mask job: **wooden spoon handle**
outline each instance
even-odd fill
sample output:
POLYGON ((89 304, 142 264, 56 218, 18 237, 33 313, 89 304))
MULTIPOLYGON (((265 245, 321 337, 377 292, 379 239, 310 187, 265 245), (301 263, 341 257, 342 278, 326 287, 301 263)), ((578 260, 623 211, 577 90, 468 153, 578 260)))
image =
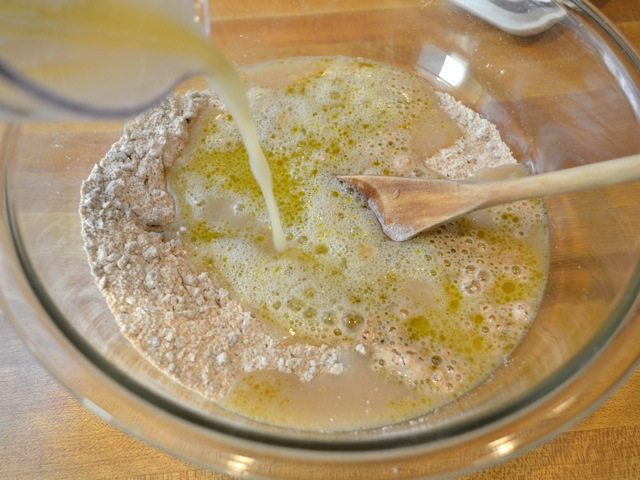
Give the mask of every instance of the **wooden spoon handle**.
POLYGON ((490 182, 483 186, 488 189, 485 206, 490 206, 518 200, 581 190, 640 180, 640 154, 636 154, 625 157, 541 174, 494 182, 490 182))

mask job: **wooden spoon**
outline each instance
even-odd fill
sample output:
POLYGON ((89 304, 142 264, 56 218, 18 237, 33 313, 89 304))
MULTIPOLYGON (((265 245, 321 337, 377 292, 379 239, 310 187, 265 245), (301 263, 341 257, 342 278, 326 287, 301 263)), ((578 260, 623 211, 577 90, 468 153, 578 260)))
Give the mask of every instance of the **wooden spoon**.
POLYGON ((496 181, 481 181, 429 179, 382 176, 337 176, 340 180, 350 185, 366 197, 370 208, 374 213, 388 237, 396 241, 405 241, 428 229, 473 211, 496 205, 532 198, 640 180, 640 153, 627 157, 535 175, 496 181))

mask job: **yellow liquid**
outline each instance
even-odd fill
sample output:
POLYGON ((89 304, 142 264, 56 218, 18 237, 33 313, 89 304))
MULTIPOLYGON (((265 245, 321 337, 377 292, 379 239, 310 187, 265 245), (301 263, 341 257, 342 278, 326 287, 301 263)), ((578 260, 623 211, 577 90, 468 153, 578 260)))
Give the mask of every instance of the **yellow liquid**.
MULTIPOLYGON (((79 0, 60 2, 37 0, 3 0, 0 4, 0 39, 4 44, 0 57, 34 84, 64 99, 69 107, 84 105, 91 111, 118 112, 149 101, 163 93, 179 80, 193 74, 204 73, 212 86, 232 115, 241 133, 251 169, 266 203, 274 246, 280 252, 287 248, 273 189, 271 171, 259 144, 243 85, 232 65, 191 20, 183 2, 143 0, 79 0), (114 104, 120 108, 110 109, 114 104)), ((13 98, 14 104, 26 110, 33 107, 26 95, 6 87, 0 89, 0 98, 13 98)))
POLYGON ((425 80, 397 68, 359 59, 337 57, 282 59, 244 70, 259 137, 274 172, 275 189, 290 247, 284 255, 277 255, 265 244, 264 215, 259 190, 252 177, 237 133, 223 109, 203 110, 192 126, 191 141, 168 175, 168 183, 176 198, 183 241, 197 270, 208 270, 215 282, 292 343, 326 344, 341 350, 346 369, 341 375, 322 374, 307 384, 295 376, 271 371, 261 371, 242 376, 222 403, 229 408, 267 422, 311 429, 344 429, 373 426, 418 416, 469 391, 499 366, 519 342, 534 317, 546 282, 548 245, 545 216, 541 202, 532 200, 479 212, 403 243, 387 240, 370 211, 337 181, 336 173, 353 174, 406 175, 419 172, 424 159, 456 141, 462 132, 440 107, 438 98, 425 80))

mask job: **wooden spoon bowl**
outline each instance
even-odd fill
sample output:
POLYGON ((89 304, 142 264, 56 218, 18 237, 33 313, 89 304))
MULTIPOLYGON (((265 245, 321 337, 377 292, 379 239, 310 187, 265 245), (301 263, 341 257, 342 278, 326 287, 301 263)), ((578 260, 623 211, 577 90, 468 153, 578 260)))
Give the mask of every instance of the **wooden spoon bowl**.
POLYGON ((379 221, 385 234, 394 241, 405 241, 428 229, 476 210, 516 201, 640 180, 640 153, 627 157, 541 174, 512 179, 493 181, 479 181, 411 178, 386 176, 338 176, 338 178, 365 196, 369 206, 379 221))

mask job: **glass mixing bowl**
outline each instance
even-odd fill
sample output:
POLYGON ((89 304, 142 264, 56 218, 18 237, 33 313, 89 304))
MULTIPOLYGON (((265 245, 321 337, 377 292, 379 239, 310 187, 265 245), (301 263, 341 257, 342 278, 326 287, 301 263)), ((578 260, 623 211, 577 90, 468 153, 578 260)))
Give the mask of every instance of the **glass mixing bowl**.
MULTIPOLYGON (((403 422, 379 428, 331 433, 295 430, 262 424, 234 414, 198 396, 159 372, 123 338, 91 276, 80 234, 79 203, 80 183, 121 133, 121 122, 80 121, 60 123, 26 123, 2 126, 2 205, 0 286, 4 312, 41 361, 93 412, 133 435, 191 462, 231 474, 283 478, 382 478, 437 477, 474 470, 528 450, 586 413, 625 378, 640 354, 640 317, 632 313, 640 285, 640 183, 545 198, 551 238, 551 264, 547 289, 537 319, 508 362, 467 396, 425 415, 419 423, 403 422)), ((286 57, 320 55, 361 56, 418 72, 495 123, 518 159, 540 172, 606 160, 640 151, 640 61, 636 53, 590 4, 575 0, 556 4, 544 1, 502 2, 513 7, 513 12, 491 10, 492 3, 435 0, 238 2, 211 1, 213 40, 239 65, 286 57)))

